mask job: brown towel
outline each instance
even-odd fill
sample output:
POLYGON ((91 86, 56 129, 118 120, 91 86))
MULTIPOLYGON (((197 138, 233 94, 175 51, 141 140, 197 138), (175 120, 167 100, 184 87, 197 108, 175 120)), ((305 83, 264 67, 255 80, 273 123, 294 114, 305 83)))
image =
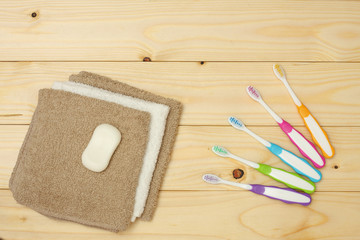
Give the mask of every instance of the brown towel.
POLYGON ((39 92, 38 104, 10 180, 10 188, 15 198, 19 203, 27 206, 47 216, 68 220, 113 231, 123 231, 129 226, 134 206, 134 199, 140 171, 148 137, 150 114, 115 104, 62 91, 42 88, 39 92), (81 154, 86 147, 96 127, 103 123, 108 123, 118 128, 122 135, 122 139, 107 168, 101 173, 92 172, 83 166, 81 160, 81 154))
POLYGON ((80 72, 79 74, 70 76, 70 81, 91 85, 95 87, 126 95, 169 106, 170 110, 164 135, 163 140, 154 174, 145 208, 141 218, 142 220, 149 221, 152 219, 157 204, 159 191, 166 171, 167 166, 170 160, 171 154, 175 140, 179 123, 182 110, 182 106, 180 102, 167 98, 136 88, 124 83, 113 80, 107 77, 87 72, 80 72))

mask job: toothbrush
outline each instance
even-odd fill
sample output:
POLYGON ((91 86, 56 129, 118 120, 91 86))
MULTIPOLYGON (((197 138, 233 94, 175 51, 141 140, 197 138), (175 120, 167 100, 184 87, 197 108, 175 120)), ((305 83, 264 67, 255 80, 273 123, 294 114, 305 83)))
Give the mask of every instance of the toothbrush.
POLYGON ((233 154, 226 149, 220 146, 213 146, 212 151, 216 154, 222 157, 228 157, 234 159, 255 169, 263 174, 268 176, 279 182, 284 184, 291 188, 301 190, 305 192, 310 194, 315 191, 315 184, 312 182, 304 179, 296 173, 291 173, 281 169, 269 166, 269 165, 257 163, 241 158, 233 154))
POLYGON ((325 131, 321 127, 316 119, 302 103, 297 97, 287 81, 286 77, 285 72, 281 66, 276 63, 273 67, 274 73, 278 79, 282 81, 285 86, 290 94, 294 102, 297 107, 298 111, 310 133, 314 142, 319 146, 322 151, 323 155, 327 158, 333 157, 334 153, 334 149, 330 143, 329 139, 325 131))
POLYGON ((234 117, 229 117, 228 122, 235 128, 239 130, 244 131, 264 145, 268 150, 278 157, 285 163, 294 169, 297 173, 308 177, 311 181, 316 182, 320 181, 322 177, 320 171, 314 168, 304 159, 299 157, 293 153, 281 147, 262 138, 248 129, 240 120, 234 117))
POLYGON ((280 127, 282 129, 292 142, 299 150, 302 155, 311 160, 315 167, 320 168, 324 167, 325 163, 325 159, 316 149, 315 145, 309 141, 298 131, 280 117, 265 103, 260 94, 259 91, 251 86, 248 86, 246 90, 250 97, 254 100, 260 103, 269 113, 273 117, 280 127))
POLYGON ((255 184, 245 184, 228 181, 217 176, 212 174, 206 174, 202 177, 205 182, 212 184, 224 184, 228 185, 242 188, 251 191, 256 194, 263 195, 269 198, 279 200, 286 203, 291 204, 300 204, 306 206, 311 203, 311 196, 306 193, 301 193, 289 188, 282 188, 271 186, 267 186, 255 184))

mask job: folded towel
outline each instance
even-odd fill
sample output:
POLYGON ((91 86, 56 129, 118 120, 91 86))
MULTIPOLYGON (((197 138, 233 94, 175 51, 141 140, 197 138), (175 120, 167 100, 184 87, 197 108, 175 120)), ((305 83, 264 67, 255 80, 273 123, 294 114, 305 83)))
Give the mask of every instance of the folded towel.
POLYGON ((150 120, 149 113, 121 106, 117 104, 78 95, 63 91, 48 89, 41 89, 39 93, 38 105, 34 114, 27 134, 19 154, 18 159, 10 180, 10 189, 18 202, 48 216, 106 229, 112 231, 119 231, 124 230, 129 226, 134 206, 136 190, 147 144, 150 120), (98 173, 90 171, 82 165, 81 156, 89 141, 95 128, 102 123, 107 123, 114 126, 121 132, 122 140, 113 155, 107 168, 102 172, 98 173))
POLYGON ((128 96, 93 87, 92 86, 73 82, 55 82, 53 85, 53 89, 62 90, 89 97, 107 101, 119 104, 123 106, 133 108, 142 111, 148 111, 151 115, 149 137, 147 146, 143 161, 143 165, 140 174, 139 183, 136 191, 135 202, 132 220, 133 221, 142 214, 148 195, 153 174, 156 164, 163 137, 166 124, 166 120, 169 112, 169 108, 167 105, 159 104, 128 96))
POLYGON ((168 116, 164 135, 156 167, 153 176, 148 197, 144 211, 140 219, 148 221, 151 220, 157 205, 159 191, 166 171, 167 166, 170 160, 171 154, 174 145, 182 110, 182 104, 178 101, 160 96, 154 94, 131 86, 122 82, 114 81, 109 78, 92 73, 86 72, 80 72, 79 74, 70 76, 69 80, 75 82, 91 85, 95 87, 137 98, 145 99, 144 100, 166 105, 170 107, 170 110, 168 116))

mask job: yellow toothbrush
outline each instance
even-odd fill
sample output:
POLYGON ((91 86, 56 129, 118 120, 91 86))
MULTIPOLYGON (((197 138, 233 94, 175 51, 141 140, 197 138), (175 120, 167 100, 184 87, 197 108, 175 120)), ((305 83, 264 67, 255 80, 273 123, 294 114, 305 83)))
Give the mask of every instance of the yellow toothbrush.
POLYGON ((329 139, 325 131, 321 127, 318 122, 315 118, 301 101, 297 97, 294 92, 291 88, 287 81, 284 69, 278 64, 274 64, 273 69, 274 73, 278 79, 282 81, 285 86, 290 94, 294 102, 298 109, 299 114, 304 119, 305 124, 312 136, 313 141, 319 146, 323 153, 326 158, 331 158, 335 154, 334 149, 330 143, 329 139))

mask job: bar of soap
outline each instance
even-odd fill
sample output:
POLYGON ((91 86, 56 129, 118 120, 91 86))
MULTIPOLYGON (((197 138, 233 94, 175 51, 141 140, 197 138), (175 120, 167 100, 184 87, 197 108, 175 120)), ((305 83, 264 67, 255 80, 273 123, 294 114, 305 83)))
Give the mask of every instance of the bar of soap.
POLYGON ((102 124, 97 126, 94 131, 92 136, 87 146, 82 155, 82 164, 87 168, 92 171, 96 172, 100 172, 104 171, 107 167, 113 154, 120 142, 121 138, 121 134, 119 130, 115 127, 111 125, 107 124, 102 124))

